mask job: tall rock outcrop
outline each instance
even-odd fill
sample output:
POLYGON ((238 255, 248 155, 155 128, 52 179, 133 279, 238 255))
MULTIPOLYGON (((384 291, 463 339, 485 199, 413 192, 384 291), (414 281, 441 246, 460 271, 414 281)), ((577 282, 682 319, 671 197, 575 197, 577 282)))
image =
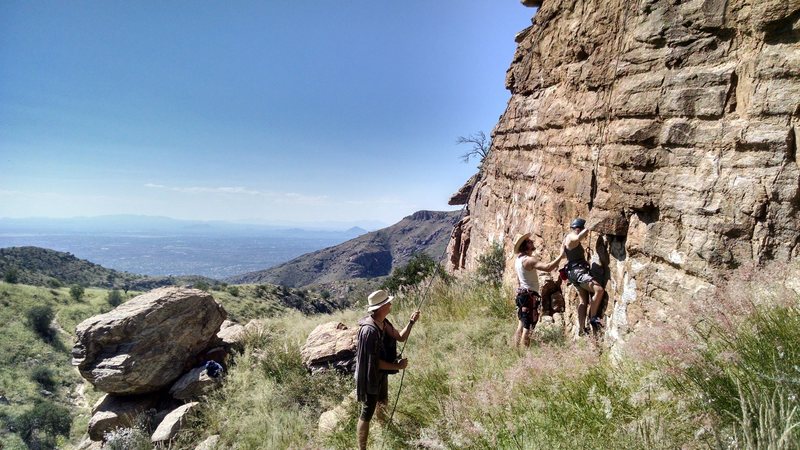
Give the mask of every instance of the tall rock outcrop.
POLYGON ((452 270, 471 270, 493 241, 500 241, 510 253, 510 239, 518 232, 531 231, 536 245, 547 259, 555 255, 573 217, 615 217, 618 225, 592 233, 588 244, 594 264, 603 269, 610 298, 606 311, 608 336, 618 339, 635 328, 668 318, 673 302, 685 302, 721 283, 724 273, 745 263, 796 259, 800 253, 800 170, 797 159, 797 136, 800 131, 800 0, 641 0, 545 0, 529 28, 517 35, 518 47, 505 81, 513 96, 493 133, 492 149, 468 203, 470 215, 452 235, 449 252, 452 270))

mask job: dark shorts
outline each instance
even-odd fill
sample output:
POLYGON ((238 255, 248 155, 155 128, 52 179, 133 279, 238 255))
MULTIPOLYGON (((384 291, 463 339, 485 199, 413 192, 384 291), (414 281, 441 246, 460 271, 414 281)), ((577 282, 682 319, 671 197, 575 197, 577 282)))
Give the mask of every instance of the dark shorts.
POLYGON ((537 292, 518 290, 516 301, 517 305, 526 305, 527 311, 523 311, 521 306, 517 306, 517 315, 524 329, 532 329, 538 321, 539 315, 540 298, 537 292))
POLYGON ((367 394, 367 398, 366 402, 362 402, 362 408, 360 418, 364 421, 369 422, 373 416, 378 403, 386 404, 388 401, 388 380, 385 375, 378 394, 367 394))

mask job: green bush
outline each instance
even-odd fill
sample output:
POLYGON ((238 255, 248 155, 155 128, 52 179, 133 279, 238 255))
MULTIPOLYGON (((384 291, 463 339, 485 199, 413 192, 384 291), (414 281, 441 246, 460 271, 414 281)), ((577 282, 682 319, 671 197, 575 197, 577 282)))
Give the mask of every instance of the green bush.
POLYGON ((198 281, 198 282, 194 284, 194 288, 208 292, 210 289, 210 284, 204 281, 198 281))
POLYGON ((85 290, 83 286, 76 284, 75 284, 70 287, 70 296, 76 301, 80 301, 82 298, 85 292, 85 290))
POLYGON ((3 277, 4 281, 8 283, 14 284, 18 282, 19 274, 19 270, 15 267, 10 267, 5 270, 3 277))
POLYGON ((37 383, 43 388, 49 391, 54 391, 57 386, 56 382, 54 378, 55 374, 51 368, 44 366, 38 366, 31 371, 30 379, 37 383))
POLYGON ((23 413, 13 421, 17 432, 24 442, 31 448, 55 448, 57 436, 68 436, 71 428, 72 421, 69 409, 52 401, 40 400, 35 403, 33 407, 23 413))
POLYGON ((391 292, 398 292, 401 288, 415 286, 434 274, 448 281, 452 277, 447 274, 442 266, 426 253, 417 253, 412 256, 408 263, 393 270, 391 275, 385 280, 381 287, 391 292))
POLYGON ((123 298, 121 293, 118 289, 114 289, 109 291, 106 298, 108 304, 114 307, 118 306, 123 303, 123 298))
POLYGON ((479 280, 496 285, 501 285, 505 268, 505 254, 501 243, 493 242, 489 250, 478 258, 478 262, 477 275, 479 280))
POLYGON ((231 295, 235 297, 238 297, 240 293, 240 291, 238 287, 236 286, 231 286, 227 287, 227 292, 231 295))
POLYGON ((105 443, 103 448, 110 450, 151 450, 153 447, 150 441, 150 437, 148 433, 139 427, 133 428, 120 428, 104 434, 105 443))
POLYGON ((53 331, 50 326, 55 316, 55 314, 52 307, 48 305, 38 305, 29 309, 26 314, 30 326, 38 335, 47 340, 53 339, 53 331))

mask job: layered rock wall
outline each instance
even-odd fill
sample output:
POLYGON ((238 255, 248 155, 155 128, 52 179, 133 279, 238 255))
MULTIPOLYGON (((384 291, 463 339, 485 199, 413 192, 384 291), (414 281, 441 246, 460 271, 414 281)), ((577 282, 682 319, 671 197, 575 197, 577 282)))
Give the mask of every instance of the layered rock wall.
MULTIPOLYGON (((726 273, 742 264, 797 258, 800 252, 800 170, 797 159, 797 136, 800 131, 800 0, 560 0, 545 0, 531 26, 516 37, 519 44, 506 81, 512 97, 493 133, 492 149, 468 203, 470 217, 454 232, 449 249, 452 270, 471 270, 493 241, 500 241, 510 253, 512 235, 530 230, 539 252, 546 258, 554 257, 573 217, 622 216, 628 220, 627 234, 590 233, 588 246, 594 263, 606 280, 610 300, 605 312, 609 336, 618 340, 633 329, 667 318, 672 302, 686 302, 719 284, 726 273)), ((573 288, 568 288, 568 300, 575 302, 573 288)), ((510 261, 506 276, 513 277, 510 261)))

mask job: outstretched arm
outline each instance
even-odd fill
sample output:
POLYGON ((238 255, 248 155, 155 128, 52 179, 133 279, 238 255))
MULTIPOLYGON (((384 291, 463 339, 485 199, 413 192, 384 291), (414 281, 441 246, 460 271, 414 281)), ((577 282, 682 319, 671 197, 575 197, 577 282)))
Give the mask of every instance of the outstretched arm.
POLYGON ((523 261, 523 265, 526 270, 531 270, 535 269, 547 272, 551 272, 557 267, 559 262, 564 256, 564 252, 562 247, 562 250, 558 257, 551 261, 547 263, 541 262, 536 258, 532 257, 528 257, 523 261))

